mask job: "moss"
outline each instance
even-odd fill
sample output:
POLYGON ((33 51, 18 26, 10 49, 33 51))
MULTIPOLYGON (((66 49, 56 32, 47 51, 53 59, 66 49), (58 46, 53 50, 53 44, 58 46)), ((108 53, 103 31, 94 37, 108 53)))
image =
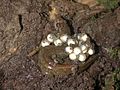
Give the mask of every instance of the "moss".
POLYGON ((110 10, 115 8, 118 7, 118 0, 97 0, 98 2, 99 3, 103 5, 106 9, 110 10))
POLYGON ((94 16, 93 15, 90 19, 93 21, 96 21, 98 19, 94 16))
POLYGON ((107 75, 105 79, 105 88, 104 86, 103 90, 120 90, 120 68, 116 69, 112 72, 112 73, 107 75))
POLYGON ((115 84, 114 87, 115 85, 115 90, 120 90, 120 68, 117 69, 113 72, 115 73, 114 78, 115 84))
POLYGON ((96 22, 100 15, 99 13, 97 14, 96 14, 90 17, 90 21, 91 20, 93 21, 96 22))
POLYGON ((112 73, 110 74, 108 74, 105 79, 105 85, 103 89, 104 90, 114 90, 114 86, 113 88, 114 84, 114 74, 112 73))
POLYGON ((119 56, 120 48, 118 47, 116 48, 110 48, 108 51, 108 52, 110 56, 110 58, 115 59, 117 59, 119 56))

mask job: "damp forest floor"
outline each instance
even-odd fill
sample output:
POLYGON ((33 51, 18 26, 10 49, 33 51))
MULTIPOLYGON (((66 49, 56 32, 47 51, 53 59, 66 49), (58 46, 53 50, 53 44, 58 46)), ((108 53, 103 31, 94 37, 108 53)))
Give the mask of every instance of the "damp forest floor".
POLYGON ((69 3, 70 0, 59 0, 55 1, 55 7, 60 11, 60 15, 68 22, 71 29, 74 33, 80 32, 84 32, 88 34, 92 39, 98 48, 97 49, 99 56, 96 60, 88 69, 81 73, 77 73, 73 75, 59 76, 52 76, 44 75, 38 67, 35 62, 38 59, 37 54, 29 58, 27 56, 30 52, 38 46, 42 38, 46 33, 50 32, 49 27, 50 25, 48 19, 51 1, 52 0, 0 0, 0 90, 120 90, 120 5, 113 10, 99 10, 99 7, 97 10, 85 8, 81 5, 81 7, 75 2, 69 3))

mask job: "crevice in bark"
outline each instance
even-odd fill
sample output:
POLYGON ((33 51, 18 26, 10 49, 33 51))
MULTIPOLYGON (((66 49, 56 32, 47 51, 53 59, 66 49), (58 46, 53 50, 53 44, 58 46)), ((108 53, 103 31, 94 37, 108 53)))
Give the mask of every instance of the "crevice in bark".
POLYGON ((19 14, 18 16, 19 20, 20 30, 20 34, 23 30, 23 26, 22 19, 22 15, 19 14))

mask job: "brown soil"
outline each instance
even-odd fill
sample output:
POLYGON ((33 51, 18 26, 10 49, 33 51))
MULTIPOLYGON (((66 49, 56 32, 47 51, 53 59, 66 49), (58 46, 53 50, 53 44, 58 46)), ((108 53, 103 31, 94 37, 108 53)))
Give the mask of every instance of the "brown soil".
POLYGON ((120 56, 116 56, 115 58, 111 57, 109 52, 110 48, 120 47, 120 7, 118 7, 114 10, 110 11, 106 11, 101 8, 97 6, 93 8, 88 8, 86 5, 84 6, 76 2, 72 2, 72 0, 55 0, 55 7, 59 10, 60 14, 67 22, 70 28, 74 33, 81 32, 86 32, 91 38, 96 45, 96 51, 99 56, 93 65, 83 72, 81 73, 75 73, 74 75, 60 76, 53 76, 43 75, 38 67, 35 62, 38 58, 37 54, 29 58, 27 56, 30 52, 38 46, 41 40, 42 36, 46 35, 49 32, 51 32, 50 28, 50 24, 48 20, 48 17, 50 9, 51 0, 1 0, 0 3, 0 90, 101 90, 105 85, 105 77, 116 69, 120 67, 120 56))

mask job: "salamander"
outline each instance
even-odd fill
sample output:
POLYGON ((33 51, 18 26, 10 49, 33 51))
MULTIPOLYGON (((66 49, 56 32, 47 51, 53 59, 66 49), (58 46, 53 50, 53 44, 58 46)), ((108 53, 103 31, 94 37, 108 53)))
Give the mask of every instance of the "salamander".
MULTIPOLYGON (((61 46, 50 45, 46 47, 40 47, 39 53, 38 55, 39 59, 37 65, 38 63, 38 65, 41 69, 43 73, 53 75, 67 75, 73 73, 73 70, 76 66, 77 65, 72 62, 68 62, 67 57, 69 55, 65 54, 65 50, 64 50, 66 45, 64 44, 61 46), (66 56, 61 58, 65 60, 64 61, 63 63, 57 63, 54 61, 52 57, 53 55, 57 55, 58 53, 58 56, 60 52, 61 53, 66 56)), ((62 17, 55 13, 54 19, 51 20, 51 21, 53 24, 56 30, 56 32, 60 34, 60 35, 65 34, 71 35, 70 29, 67 23, 62 17)), ((85 70, 96 61, 97 57, 97 55, 94 55, 89 58, 83 63, 79 63, 78 68, 79 66, 79 72, 81 72, 85 70)))
MULTIPOLYGON (((43 73, 57 75, 67 75, 72 73, 75 72, 71 70, 74 70, 72 69, 76 67, 77 66, 73 64, 75 63, 71 63, 65 62, 63 64, 55 63, 54 60, 52 60, 51 56, 57 53, 64 53, 64 47, 62 46, 57 47, 53 46, 48 46, 50 47, 45 47, 40 49, 39 54, 38 67, 39 65, 43 73)), ((77 72, 81 72, 85 70, 96 61, 97 57, 97 55, 95 55, 91 56, 87 61, 84 62, 86 63, 79 63, 79 71, 77 72)))

